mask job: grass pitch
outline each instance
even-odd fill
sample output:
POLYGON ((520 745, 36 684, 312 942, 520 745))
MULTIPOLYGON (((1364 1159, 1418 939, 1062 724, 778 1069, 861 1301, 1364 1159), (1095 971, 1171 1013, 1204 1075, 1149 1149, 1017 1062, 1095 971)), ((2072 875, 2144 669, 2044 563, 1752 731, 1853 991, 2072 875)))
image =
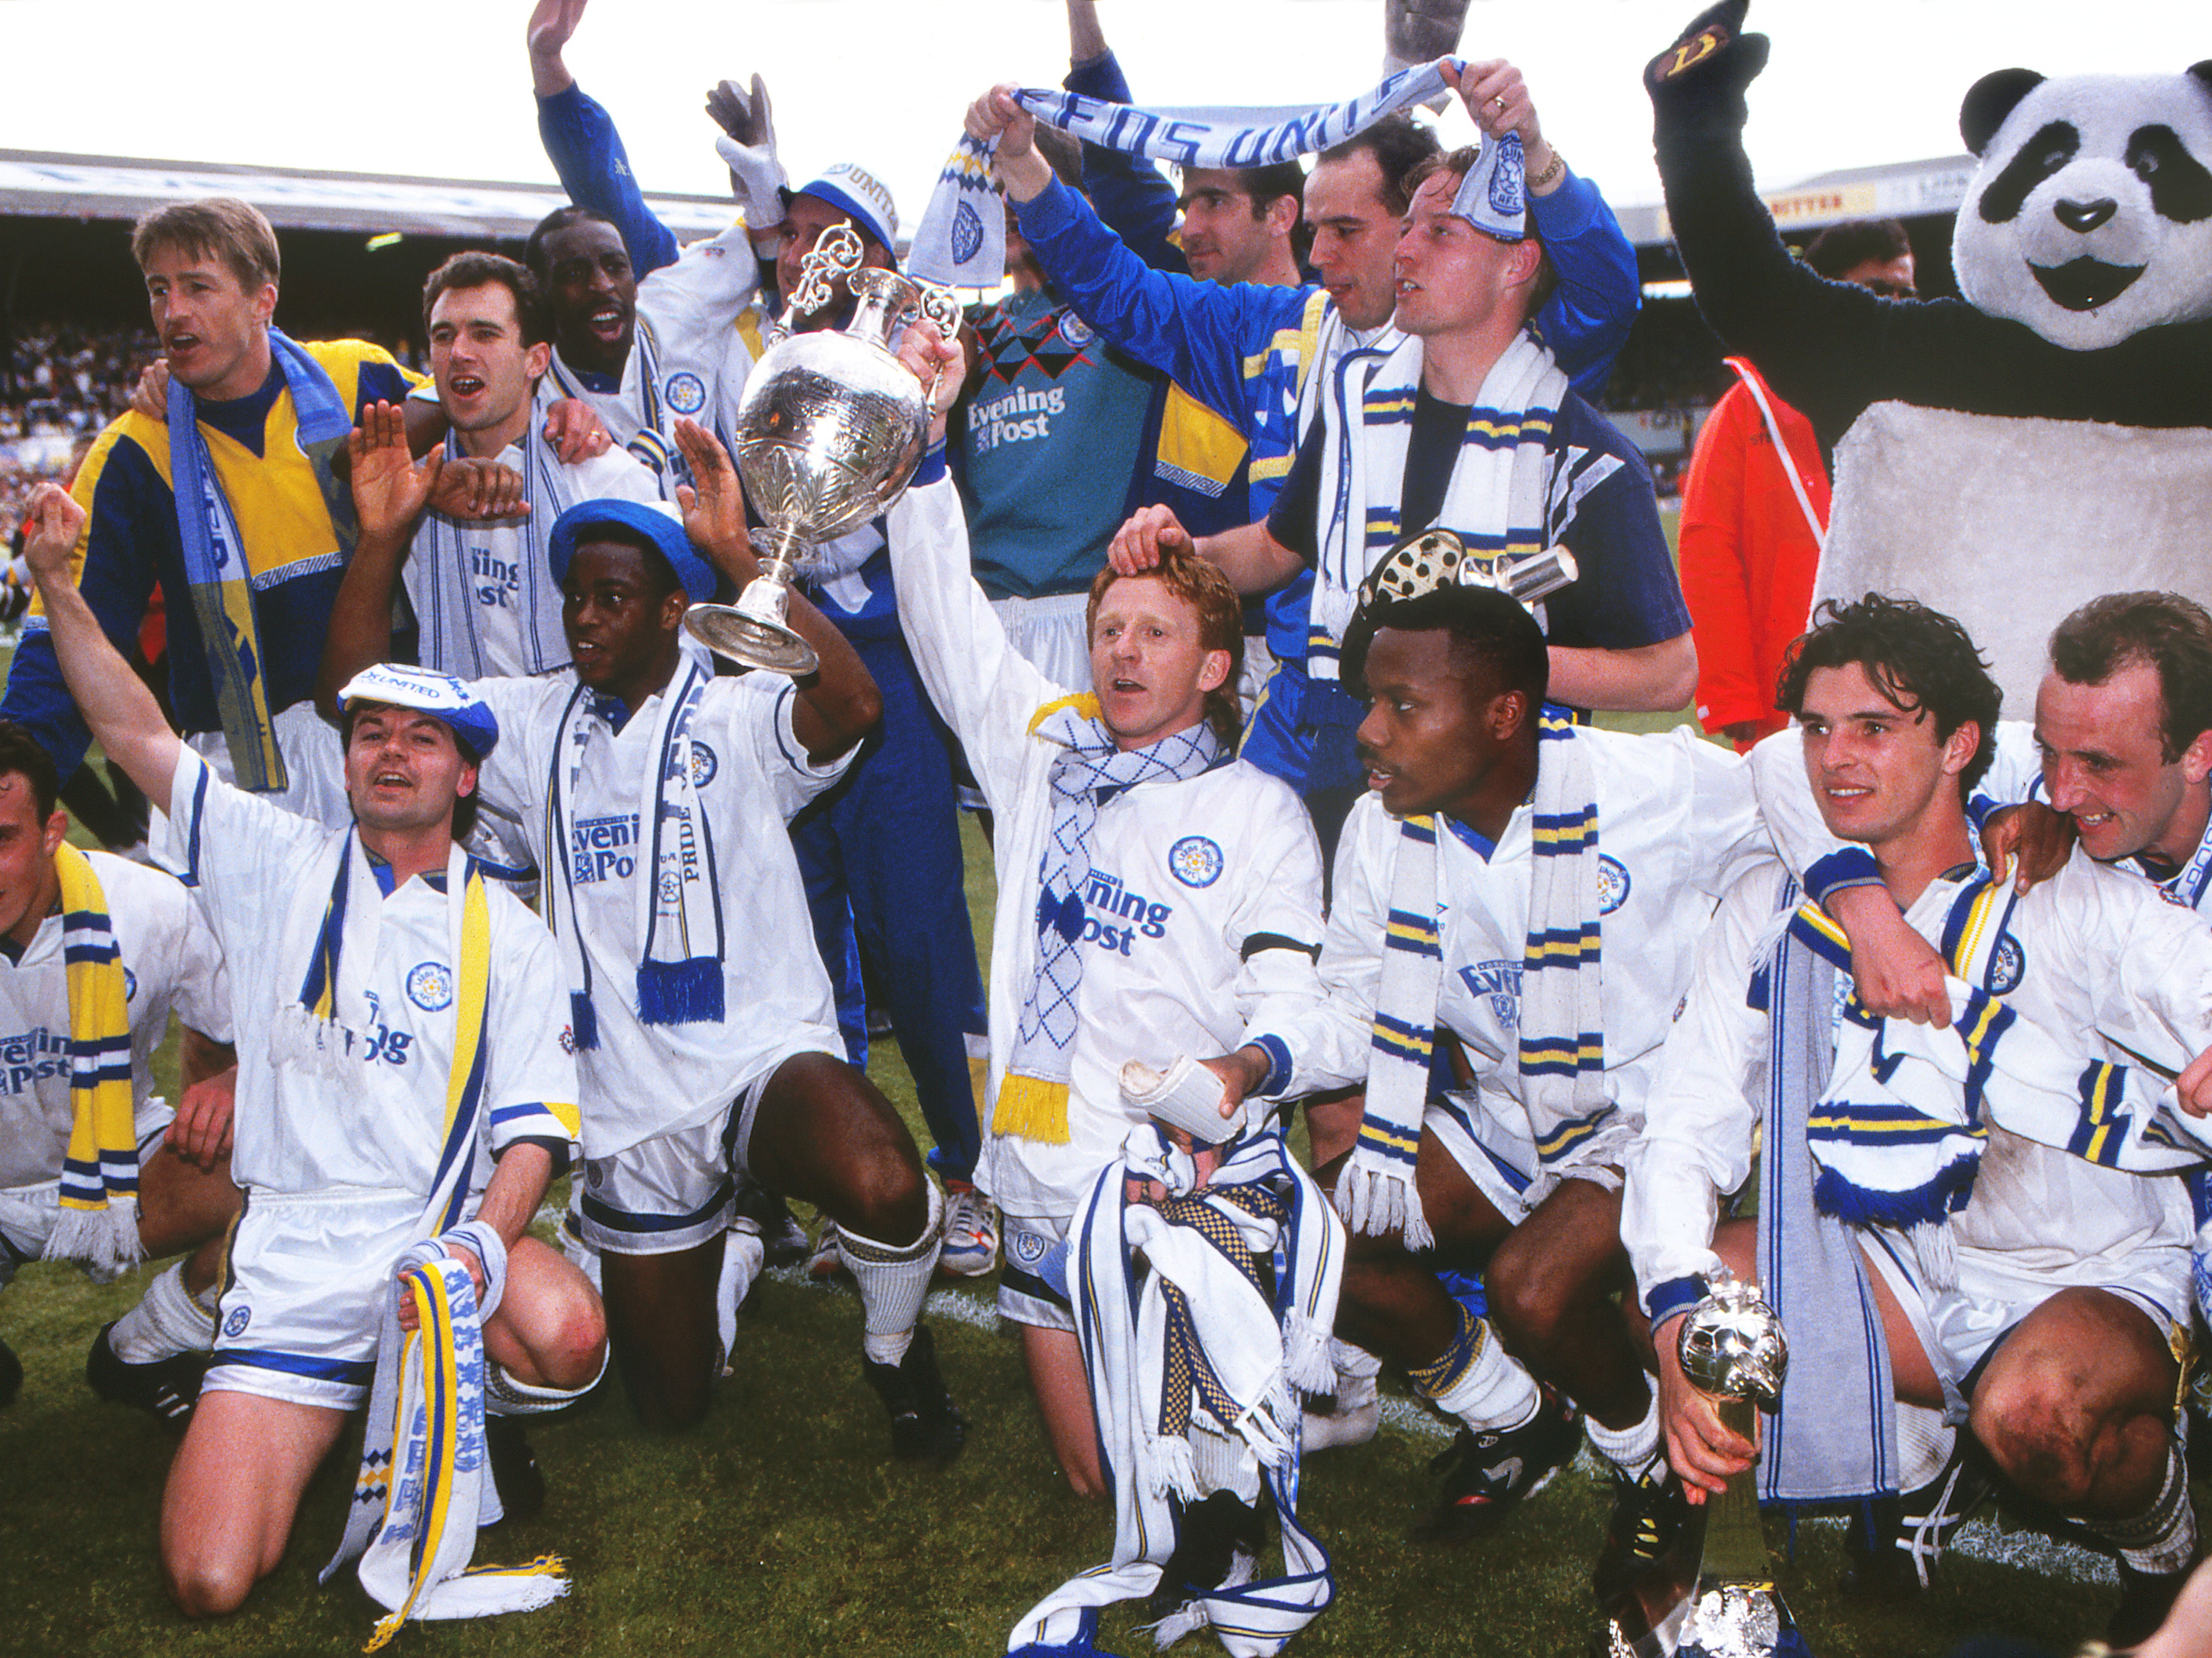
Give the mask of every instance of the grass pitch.
MULTIPOLYGON (((541 1612, 477 1622, 410 1625, 392 1650, 427 1655, 699 1655, 703 1658, 981 1658, 1003 1652, 1013 1621, 1066 1576, 1109 1556, 1111 1514, 1068 1496, 1030 1403, 1014 1335, 992 1324, 988 1285, 940 1291, 930 1314, 945 1374, 971 1423, 967 1453, 949 1470, 921 1472, 890 1462, 882 1411, 860 1378, 858 1302, 849 1295, 772 1276, 757 1288, 740 1321, 736 1369, 701 1429, 678 1438, 643 1434, 615 1385, 580 1411, 532 1431, 550 1490, 544 1515, 488 1539, 478 1559, 507 1563, 557 1551, 571 1564, 573 1594, 541 1612)), ((24 1360, 22 1395, 0 1415, 0 1655, 338 1655, 359 1650, 377 1612, 348 1572, 322 1588, 314 1576, 337 1544, 359 1444, 354 1433, 310 1488, 284 1564, 237 1616, 208 1626, 188 1624, 166 1601, 155 1567, 160 1492, 177 1436, 147 1417, 99 1402, 81 1381, 84 1354, 100 1325, 125 1311, 143 1290, 143 1275, 96 1287, 72 1269, 32 1265, 0 1298, 0 1333, 24 1360)), ((1597 1623, 1587 1581, 1609 1499, 1586 1454, 1492 1539, 1464 1549, 1413 1545, 1405 1533, 1431 1499, 1426 1460, 1447 1442, 1441 1426, 1400 1391, 1375 1442, 1315 1455, 1304 1468, 1304 1518, 1334 1556, 1338 1599, 1292 1645, 1305 1658, 1579 1657, 1597 1623)), ((1832 1594, 1842 1552, 1833 1527, 1801 1527, 1794 1559, 1779 1521, 1769 1523, 1780 1585, 1820 1658, 1941 1658, 1967 1635, 1992 1631, 2035 1637, 2063 1652, 2102 1629, 2117 1593, 2052 1568, 1953 1556, 1936 1589, 1903 1608, 1862 1608, 1832 1594)), ((881 1044, 870 1069, 925 1144, 927 1137, 895 1044, 881 1044)), ((969 826, 968 890, 980 944, 988 948, 992 899, 989 858, 969 826)), ((1133 1658, 1152 1645, 1127 1612, 1106 1617, 1101 1640, 1133 1658)), ((1659 729, 1691 717, 1686 711, 1620 723, 1659 729)), ((163 1088, 174 1093, 173 1041, 161 1054, 163 1088)), ((1176 1650, 1219 1652, 1203 1633, 1176 1650)))

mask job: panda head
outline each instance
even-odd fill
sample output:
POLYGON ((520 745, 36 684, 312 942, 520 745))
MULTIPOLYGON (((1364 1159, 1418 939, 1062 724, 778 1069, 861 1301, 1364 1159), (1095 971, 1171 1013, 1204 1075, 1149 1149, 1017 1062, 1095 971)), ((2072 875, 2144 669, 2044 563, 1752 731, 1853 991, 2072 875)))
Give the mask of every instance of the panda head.
POLYGON ((1961 292, 1978 310, 2021 322, 2053 344, 2075 350, 2105 348, 2151 326, 2212 316, 2212 63, 2201 63, 2179 76, 2044 77, 2022 69, 1997 71, 1971 88, 1961 110, 1960 132, 1979 162, 1957 217, 1953 253, 1961 292))

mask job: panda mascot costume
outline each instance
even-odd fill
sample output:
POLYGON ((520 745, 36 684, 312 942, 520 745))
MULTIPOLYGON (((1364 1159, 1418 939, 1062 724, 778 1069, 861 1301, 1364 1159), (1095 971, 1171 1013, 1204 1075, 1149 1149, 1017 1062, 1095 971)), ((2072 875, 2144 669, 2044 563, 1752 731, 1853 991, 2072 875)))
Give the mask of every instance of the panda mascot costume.
POLYGON ((1707 10, 1648 69, 1656 154, 1674 233, 1703 314, 1729 350, 1752 358, 1778 393, 1805 414, 1834 463, 1833 509, 1814 600, 1876 591, 1915 598, 1960 619, 1991 661, 2009 710, 2032 709, 2051 628, 2078 605, 2103 593, 2148 588, 2178 591, 2212 606, 2212 62, 2176 74, 2047 79, 2025 69, 1998 70, 1970 88, 1960 113, 1961 136, 1979 162, 1956 220, 1953 260, 1964 298, 1896 302, 1819 277, 1791 259, 1756 192, 1742 141, 1746 88, 1766 63, 1767 39, 1741 32, 1745 0, 1707 10))

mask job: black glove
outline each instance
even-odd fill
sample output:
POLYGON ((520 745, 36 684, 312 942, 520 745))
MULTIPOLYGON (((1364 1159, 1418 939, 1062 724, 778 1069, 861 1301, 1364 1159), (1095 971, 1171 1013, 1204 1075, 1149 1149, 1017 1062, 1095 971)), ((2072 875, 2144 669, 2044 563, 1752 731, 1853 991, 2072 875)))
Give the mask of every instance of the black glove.
POLYGON ((1749 0, 1723 0, 1697 17, 1670 47, 1647 64, 1644 79, 1660 119, 1714 116, 1740 129, 1747 119, 1744 91, 1766 65, 1771 43, 1765 35, 1741 32, 1749 0))

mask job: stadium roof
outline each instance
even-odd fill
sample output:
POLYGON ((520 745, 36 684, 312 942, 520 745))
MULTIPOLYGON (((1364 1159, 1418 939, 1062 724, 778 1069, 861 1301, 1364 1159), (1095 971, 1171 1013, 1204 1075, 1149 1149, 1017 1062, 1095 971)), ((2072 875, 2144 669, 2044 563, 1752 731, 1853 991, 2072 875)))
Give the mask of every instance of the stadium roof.
MULTIPOLYGON (((161 204, 219 194, 240 195, 261 209, 278 228, 336 230, 370 235, 394 231, 456 236, 522 237, 546 213, 567 203, 561 190, 520 184, 341 172, 297 171, 208 162, 167 162, 0 149, 0 214, 125 221, 161 204)), ((1784 233, 1867 216, 1911 217, 1954 213, 1976 163, 1963 155, 1824 173, 1787 188, 1761 192, 1784 233)), ((680 239, 717 234, 729 224, 733 206, 726 198, 650 192, 646 200, 680 239)), ((1672 238, 1663 204, 1619 206, 1618 216, 1632 245, 1663 247, 1672 238)))
MULTIPOLYGON (((1779 228, 1786 234, 1848 220, 1879 216, 1903 218, 1952 215, 1958 209, 1977 163, 1971 155, 1824 173, 1785 189, 1761 192, 1779 228)), ((1671 228, 1663 204, 1617 207, 1617 215, 1631 243, 1638 247, 1665 246, 1671 241, 1671 228)))
MULTIPOLYGON (((277 227, 379 234, 395 231, 466 237, 521 238, 547 213, 568 203, 561 190, 516 184, 81 155, 0 149, 0 215, 126 221, 163 204, 228 193, 250 200, 277 227)), ((734 206, 727 198, 649 193, 647 202, 680 239, 717 234, 730 224, 734 206)))

